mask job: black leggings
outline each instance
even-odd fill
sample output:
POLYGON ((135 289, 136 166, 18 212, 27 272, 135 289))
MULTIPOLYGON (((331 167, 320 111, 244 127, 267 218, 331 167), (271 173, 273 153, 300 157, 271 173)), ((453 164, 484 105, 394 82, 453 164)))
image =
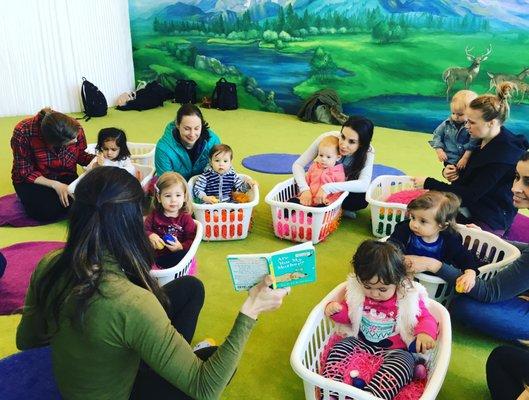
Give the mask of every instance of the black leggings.
MULTIPOLYGON (((342 204, 342 209, 353 211, 364 209, 369 205, 365 198, 367 193, 355 193, 351 192, 344 200, 342 204)), ((300 204, 299 198, 290 198, 288 202, 300 204)), ((320 205, 316 205, 313 207, 326 207, 325 203, 320 205)))
POLYGON ((350 211, 356 211, 364 209, 369 205, 365 198, 367 193, 355 193, 351 192, 344 200, 342 204, 342 209, 350 211))
POLYGON ((158 267, 164 269, 170 268, 176 266, 183 258, 187 253, 187 251, 185 250, 178 250, 180 251, 173 252, 169 254, 165 254, 158 257, 156 257, 155 261, 158 267))
MULTIPOLYGON (((196 278, 191 276, 184 276, 173 281, 167 284, 163 287, 170 301, 170 307, 168 313, 171 323, 175 328, 184 338, 189 343, 191 342, 197 325, 198 317, 204 302, 204 288, 202 282, 196 278)), ((192 399, 163 378, 158 375, 150 368, 145 363, 141 362, 131 395, 131 400, 155 399, 160 400, 170 399, 177 400, 188 400, 192 399)), ((195 354, 203 360, 207 360, 218 348, 214 346, 198 350, 195 354)))
POLYGON ((486 368, 487 382, 490 393, 493 400, 515 400, 524 390, 524 383, 529 385, 529 351, 519 347, 505 346, 501 346, 494 349, 487 360, 486 368))
MULTIPOLYGON (((27 215, 32 218, 44 222, 51 222, 66 217, 70 207, 64 207, 61 203, 56 191, 49 187, 33 183, 20 183, 14 185, 15 190, 22 204, 27 215)), ((63 183, 68 184, 74 181, 77 177, 72 175, 59 178, 58 180, 63 183)), ((72 200, 70 197, 70 205, 72 200)))

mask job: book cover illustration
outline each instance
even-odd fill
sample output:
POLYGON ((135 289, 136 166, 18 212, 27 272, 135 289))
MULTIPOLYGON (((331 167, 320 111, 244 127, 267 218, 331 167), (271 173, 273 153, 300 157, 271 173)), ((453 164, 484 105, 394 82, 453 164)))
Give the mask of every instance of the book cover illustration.
POLYGON ((315 249, 311 242, 307 242, 302 244, 290 247, 273 253, 263 254, 233 255, 229 255, 227 259, 230 272, 234 286, 237 291, 247 290, 262 280, 266 274, 271 274, 275 281, 273 288, 287 287, 312 282, 316 280, 316 262, 315 249))

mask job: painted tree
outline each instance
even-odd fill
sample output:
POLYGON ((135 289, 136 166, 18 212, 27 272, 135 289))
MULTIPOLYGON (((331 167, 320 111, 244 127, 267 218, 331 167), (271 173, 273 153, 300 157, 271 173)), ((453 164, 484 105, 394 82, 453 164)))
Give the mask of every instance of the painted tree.
POLYGON ((311 72, 312 77, 320 81, 325 81, 329 79, 335 72, 337 70, 337 66, 329 53, 325 51, 322 47, 318 47, 315 51, 313 56, 310 62, 311 72))

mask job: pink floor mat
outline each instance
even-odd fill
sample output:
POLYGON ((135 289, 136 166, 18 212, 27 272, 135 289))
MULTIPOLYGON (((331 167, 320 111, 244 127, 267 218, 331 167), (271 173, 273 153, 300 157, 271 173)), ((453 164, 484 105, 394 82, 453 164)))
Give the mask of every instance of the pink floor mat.
POLYGON ((1 249, 7 260, 7 266, 4 275, 0 280, 0 315, 7 315, 21 311, 30 279, 32 273, 43 256, 51 251, 64 247, 65 242, 53 242, 26 242, 20 243, 1 249))

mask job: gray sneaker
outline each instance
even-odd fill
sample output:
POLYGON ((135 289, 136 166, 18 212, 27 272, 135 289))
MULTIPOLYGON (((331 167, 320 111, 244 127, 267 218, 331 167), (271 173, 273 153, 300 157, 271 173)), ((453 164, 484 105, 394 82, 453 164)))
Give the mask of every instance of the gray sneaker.
POLYGON ((357 215, 356 212, 348 210, 343 210, 342 212, 342 216, 348 218, 352 219, 356 219, 357 215))

